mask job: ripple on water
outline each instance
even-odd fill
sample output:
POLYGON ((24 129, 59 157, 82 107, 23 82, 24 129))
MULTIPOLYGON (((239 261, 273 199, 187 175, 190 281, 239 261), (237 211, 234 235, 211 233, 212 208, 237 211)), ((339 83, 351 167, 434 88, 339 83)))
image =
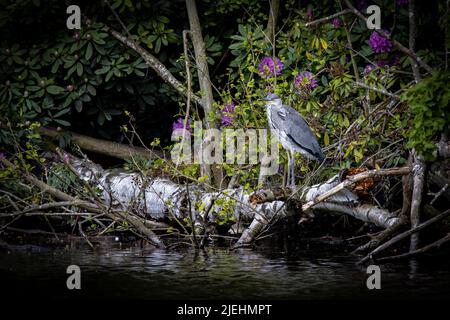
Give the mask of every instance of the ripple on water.
POLYGON ((287 299, 372 298, 385 298, 398 297, 400 292, 403 298, 426 297, 430 298, 449 297, 450 279, 450 263, 447 258, 433 262, 427 261, 417 261, 413 264, 404 261, 382 265, 382 290, 375 292, 367 290, 366 283, 367 275, 363 267, 356 265, 356 258, 340 253, 310 250, 293 255, 274 251, 260 252, 249 250, 230 251, 218 249, 196 252, 190 249, 174 251, 128 249, 109 251, 63 251, 28 253, 20 252, 0 253, 0 273, 7 278, 6 289, 18 295, 29 294, 43 294, 59 298, 71 296, 64 288, 66 276, 65 270, 69 264, 78 264, 82 269, 83 295, 106 298, 111 297, 183 299, 209 299, 228 298, 233 299, 260 298, 287 299))

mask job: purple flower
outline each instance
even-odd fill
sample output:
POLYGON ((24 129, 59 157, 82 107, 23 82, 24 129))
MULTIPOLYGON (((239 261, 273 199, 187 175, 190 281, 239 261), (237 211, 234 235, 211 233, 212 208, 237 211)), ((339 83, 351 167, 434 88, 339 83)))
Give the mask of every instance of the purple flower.
POLYGON ((396 4, 399 6, 403 6, 408 4, 409 1, 407 0, 396 0, 396 4))
POLYGON ((397 65, 399 63, 400 59, 400 55, 398 54, 394 54, 391 59, 389 64, 393 66, 397 65))
POLYGON ((317 82, 312 73, 308 71, 303 71, 305 72, 301 72, 296 76, 295 81, 295 87, 300 89, 305 88, 312 90, 318 86, 317 82))
POLYGON ((369 73, 375 69, 375 66, 371 65, 373 64, 369 64, 365 66, 364 70, 364 74, 368 74, 369 73))
POLYGON ((312 7, 310 6, 308 6, 306 14, 309 20, 312 20, 313 17, 312 12, 312 7))
POLYGON ((223 112, 232 113, 234 113, 235 107, 236 106, 232 103, 226 103, 228 104, 224 104, 223 108, 223 112))
POLYGON ((346 55, 345 58, 345 64, 348 64, 350 62, 351 58, 351 56, 350 55, 346 55))
POLYGON ((69 162, 70 159, 68 154, 66 153, 64 153, 63 158, 65 162, 69 162))
POLYGON ((337 18, 335 18, 332 20, 332 24, 334 28, 339 28, 342 24, 342 23, 341 19, 337 18))
MULTIPOLYGON (((392 48, 392 43, 390 40, 383 37, 376 31, 373 31, 369 39, 369 44, 372 49, 375 53, 380 53, 389 52, 392 48)), ((384 32, 388 34, 388 33, 389 32, 385 31, 384 32)))
POLYGON ((5 154, 2 152, 0 152, 0 159, 1 159, 5 158, 5 154))
POLYGON ((173 131, 182 130, 184 131, 184 127, 186 130, 187 134, 190 135, 191 133, 191 119, 188 119, 187 123, 185 128, 184 126, 185 117, 181 117, 176 121, 174 122, 172 127, 173 129, 173 131))
POLYGON ((365 66, 364 70, 364 74, 367 74, 374 70, 378 68, 382 68, 387 67, 389 66, 389 62, 386 60, 378 60, 373 63, 375 64, 369 64, 365 66))
POLYGON ((275 57, 275 63, 273 58, 271 57, 265 57, 261 59, 258 69, 261 76, 262 77, 266 78, 270 78, 274 75, 280 75, 283 68, 283 65, 278 57, 275 57))
POLYGON ((389 66, 389 62, 386 60, 378 60, 374 62, 376 63, 375 64, 379 67, 381 68, 383 67, 387 67, 389 66))
POLYGON ((222 113, 222 117, 221 122, 224 127, 232 125, 234 118, 235 105, 232 103, 228 103, 223 105, 223 108, 221 112, 222 113))

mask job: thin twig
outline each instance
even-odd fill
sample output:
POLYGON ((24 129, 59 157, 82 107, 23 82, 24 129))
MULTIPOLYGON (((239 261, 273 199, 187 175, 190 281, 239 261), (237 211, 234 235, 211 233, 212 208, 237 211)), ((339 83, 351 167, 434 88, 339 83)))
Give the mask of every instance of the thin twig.
POLYGON ((384 262, 394 260, 407 258, 421 254, 425 253, 433 249, 441 247, 444 244, 450 241, 450 233, 447 234, 447 235, 434 242, 419 249, 413 250, 415 251, 410 251, 402 254, 391 256, 376 259, 377 262, 384 262))
POLYGON ((333 19, 346 14, 351 13, 351 10, 349 9, 345 9, 341 11, 326 17, 322 18, 309 22, 304 25, 307 27, 316 26, 316 25, 325 23, 333 19))
POLYGON ((400 100, 400 96, 396 95, 385 90, 369 86, 361 82, 356 82, 358 81, 354 82, 355 85, 372 91, 377 92, 390 97, 391 98, 398 100, 400 100))

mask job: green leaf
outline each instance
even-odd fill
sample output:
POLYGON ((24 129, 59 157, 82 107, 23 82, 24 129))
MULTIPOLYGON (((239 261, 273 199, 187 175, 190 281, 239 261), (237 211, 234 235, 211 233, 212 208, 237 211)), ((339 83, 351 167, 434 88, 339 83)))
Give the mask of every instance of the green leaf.
POLYGON ((110 69, 110 67, 108 66, 104 66, 101 68, 96 70, 95 73, 95 74, 100 75, 107 73, 110 69))
POLYGON ((66 79, 68 79, 70 76, 71 75, 75 72, 77 66, 76 65, 75 63, 69 70, 67 73, 67 74, 65 78, 66 79))
POLYGON ((241 43, 234 43, 230 45, 229 48, 229 49, 233 50, 234 49, 239 49, 243 46, 242 45, 241 43))
POLYGON ((95 87, 94 87, 91 85, 87 85, 87 89, 89 93, 93 96, 97 95, 96 94, 96 90, 95 87))
POLYGON ((108 82, 111 78, 113 75, 113 71, 109 71, 106 76, 105 79, 106 82, 108 82))
POLYGON ((54 118, 58 118, 67 113, 70 111, 70 108, 65 108, 67 109, 64 109, 60 111, 54 115, 53 116, 54 118))
POLYGON ((362 152, 360 150, 356 149, 354 149, 354 153, 355 161, 358 162, 361 160, 362 160, 363 156, 362 152))
POLYGON ((327 132, 325 132, 324 137, 324 142, 325 146, 328 146, 330 142, 329 136, 327 132))
POLYGON ((144 74, 142 71, 135 69, 134 72, 136 75, 141 77, 145 76, 145 72, 144 74))
POLYGON ((58 70, 61 64, 61 62, 62 61, 58 60, 52 65, 51 71, 52 73, 56 73, 58 70))
POLYGON ((87 94, 84 95, 80 97, 81 101, 86 102, 90 102, 92 100, 90 96, 87 94))
POLYGON ((76 71, 77 69, 77 75, 81 77, 83 73, 83 65, 81 63, 77 63, 76 71))
POLYGON ((88 43, 88 44, 85 55, 85 59, 88 60, 92 57, 93 52, 93 48, 91 43, 88 43))
POLYGON ((64 120, 58 119, 54 119, 55 122, 61 125, 66 126, 70 126, 70 122, 64 120))
POLYGON ((105 121, 105 117, 103 112, 99 112, 98 117, 97 115, 97 120, 98 124, 102 126, 103 125, 105 121))
POLYGON ((95 43, 94 42, 94 46, 96 50, 96 51, 102 55, 105 55, 106 53, 106 52, 101 45, 99 45, 95 43))
POLYGON ((54 85, 51 85, 47 87, 46 86, 46 91, 51 94, 56 95, 61 93, 65 91, 64 88, 54 85))
POLYGON ((146 62, 142 62, 138 64, 134 67, 141 69, 147 69, 148 67, 148 66, 146 62))
POLYGON ((96 44, 103 45, 107 43, 102 39, 100 38, 93 38, 93 40, 96 44))
POLYGON ((75 107, 77 111, 77 112, 81 112, 82 111, 83 103, 81 100, 76 100, 75 103, 75 107))
POLYGON ((28 91, 35 92, 41 89, 41 87, 39 86, 27 86, 26 88, 28 91))
POLYGON ((320 38, 320 42, 323 49, 326 50, 327 50, 328 46, 328 44, 326 40, 322 38, 320 38))
POLYGON ((159 37, 156 42, 155 51, 156 53, 160 53, 159 52, 161 48, 161 40, 159 37))

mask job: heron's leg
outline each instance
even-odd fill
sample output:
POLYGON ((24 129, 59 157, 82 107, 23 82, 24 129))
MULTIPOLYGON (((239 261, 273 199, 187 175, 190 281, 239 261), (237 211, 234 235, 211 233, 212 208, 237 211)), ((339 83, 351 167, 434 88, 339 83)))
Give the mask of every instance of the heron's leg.
POLYGON ((295 188, 295 155, 293 151, 290 151, 291 155, 290 154, 291 160, 291 173, 290 171, 291 177, 291 187, 295 188))
POLYGON ((291 170, 290 172, 291 160, 290 153, 291 152, 287 151, 287 168, 286 172, 287 172, 286 178, 286 182, 285 186, 290 186, 291 182, 290 178, 291 170))

